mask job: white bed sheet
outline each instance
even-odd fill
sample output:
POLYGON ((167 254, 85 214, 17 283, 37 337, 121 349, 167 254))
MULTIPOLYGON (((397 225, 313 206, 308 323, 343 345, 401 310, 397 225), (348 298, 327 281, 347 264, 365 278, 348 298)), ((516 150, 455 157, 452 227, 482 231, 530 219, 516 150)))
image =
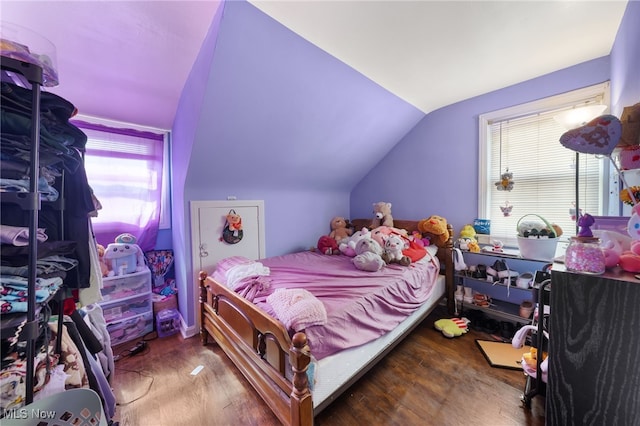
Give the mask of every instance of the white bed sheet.
POLYGON ((445 293, 445 275, 439 275, 436 281, 435 287, 430 298, 422 306, 403 321, 393 330, 372 342, 331 355, 320 360, 316 367, 316 378, 312 394, 314 409, 314 414, 317 414, 340 395, 347 383, 351 381, 354 377, 358 377, 366 372, 363 368, 392 345, 398 337, 417 324, 416 321, 423 316, 436 305, 445 293))

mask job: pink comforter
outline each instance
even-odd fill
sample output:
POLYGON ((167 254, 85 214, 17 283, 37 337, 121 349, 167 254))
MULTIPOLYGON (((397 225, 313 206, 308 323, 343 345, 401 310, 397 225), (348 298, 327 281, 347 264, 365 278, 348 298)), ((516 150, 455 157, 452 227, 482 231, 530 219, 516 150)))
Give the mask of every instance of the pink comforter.
POLYGON ((280 288, 302 288, 309 291, 324 304, 327 314, 326 325, 307 327, 305 331, 314 356, 319 359, 344 349, 361 345, 379 337, 392 329, 424 303, 430 296, 434 288, 439 269, 439 261, 427 255, 424 259, 407 267, 390 264, 378 272, 361 271, 355 268, 348 256, 329 256, 311 252, 300 252, 261 260, 262 264, 270 269, 270 276, 259 278, 263 283, 262 290, 252 300, 271 315, 276 316, 266 300, 268 295, 280 288))

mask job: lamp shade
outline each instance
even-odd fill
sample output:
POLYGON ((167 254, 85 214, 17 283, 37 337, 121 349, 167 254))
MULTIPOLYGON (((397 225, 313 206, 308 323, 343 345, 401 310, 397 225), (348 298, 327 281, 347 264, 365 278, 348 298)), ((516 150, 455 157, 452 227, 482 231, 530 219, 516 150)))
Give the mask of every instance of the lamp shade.
POLYGON ((594 119, 582 126, 565 132, 560 138, 560 143, 567 148, 580 153, 592 154, 609 156, 619 141, 621 134, 621 123, 619 119, 612 115, 602 115, 594 119))
POLYGON ((586 124, 594 118, 599 116, 608 107, 605 105, 588 105, 563 111, 555 115, 553 119, 563 126, 567 130, 573 129, 586 124))

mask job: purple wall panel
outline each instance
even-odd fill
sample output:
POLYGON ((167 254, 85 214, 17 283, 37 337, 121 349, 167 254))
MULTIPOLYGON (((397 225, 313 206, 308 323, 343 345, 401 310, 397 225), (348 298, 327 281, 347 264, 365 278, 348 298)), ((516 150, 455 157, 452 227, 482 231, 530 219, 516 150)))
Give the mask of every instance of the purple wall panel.
POLYGON ((610 77, 609 57, 604 57, 445 107, 430 113, 413 129, 402 140, 354 189, 351 195, 351 212, 353 216, 370 215, 371 203, 378 201, 392 202, 394 217, 406 219, 419 219, 434 214, 442 215, 458 230, 465 224, 473 221, 477 214, 478 162, 478 118, 481 114, 605 81, 610 77))
POLYGON ((624 107, 640 102, 640 1, 629 1, 615 40, 611 55, 612 68, 611 77, 612 81, 611 89, 612 112, 619 117, 624 107))
POLYGON ((316 244, 318 237, 328 232, 327 225, 332 216, 349 214, 349 195, 352 188, 425 114, 294 33, 247 2, 227 2, 225 9, 207 84, 202 86, 205 96, 196 129, 195 140, 185 182, 185 199, 227 199, 231 194, 239 199, 265 199, 266 255, 275 255, 316 244), (284 238, 277 238, 286 229, 296 229, 284 238))
POLYGON ((194 303, 198 296, 195 291, 196 287, 193 278, 198 271, 193 272, 191 262, 190 230, 188 201, 185 197, 185 181, 194 142, 195 133, 200 116, 204 95, 202 89, 208 78, 211 62, 215 49, 220 23, 224 9, 224 3, 220 3, 214 19, 186 83, 181 96, 172 130, 171 153, 172 162, 171 166, 172 182, 171 190, 172 220, 172 240, 175 259, 174 264, 178 294, 179 309, 185 322, 188 327, 194 327, 196 321, 194 303))

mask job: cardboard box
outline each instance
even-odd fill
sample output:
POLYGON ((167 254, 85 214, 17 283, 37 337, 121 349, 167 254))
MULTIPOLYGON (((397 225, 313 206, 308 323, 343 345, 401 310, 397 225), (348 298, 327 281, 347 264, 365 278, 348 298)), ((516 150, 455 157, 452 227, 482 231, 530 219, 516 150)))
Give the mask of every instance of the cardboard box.
POLYGON ((173 309, 177 310, 177 298, 175 294, 168 296, 162 296, 154 293, 153 298, 153 310, 154 316, 159 312, 166 309, 173 309))

